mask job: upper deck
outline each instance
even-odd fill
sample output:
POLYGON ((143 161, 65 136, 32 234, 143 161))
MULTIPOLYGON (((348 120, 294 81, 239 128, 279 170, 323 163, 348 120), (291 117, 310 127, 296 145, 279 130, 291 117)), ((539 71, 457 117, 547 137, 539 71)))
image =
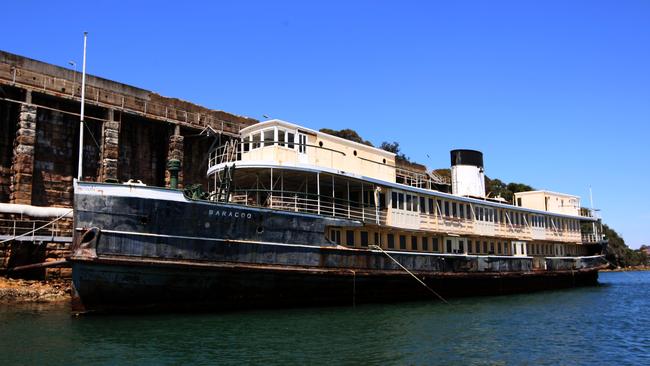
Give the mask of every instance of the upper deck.
POLYGON ((235 164, 238 172, 235 186, 229 198, 243 203, 355 219, 368 223, 406 229, 441 232, 457 235, 479 235, 509 237, 527 240, 544 240, 575 243, 597 240, 585 237, 580 228, 580 222, 596 220, 590 214, 580 209, 578 197, 566 195, 566 204, 558 198, 558 205, 539 206, 537 196, 548 197, 548 192, 520 195, 516 205, 478 197, 453 194, 436 190, 428 176, 406 180, 393 153, 279 120, 270 120, 241 130, 241 141, 227 144, 210 153, 208 174, 213 176, 216 190, 219 173, 227 166, 235 164))

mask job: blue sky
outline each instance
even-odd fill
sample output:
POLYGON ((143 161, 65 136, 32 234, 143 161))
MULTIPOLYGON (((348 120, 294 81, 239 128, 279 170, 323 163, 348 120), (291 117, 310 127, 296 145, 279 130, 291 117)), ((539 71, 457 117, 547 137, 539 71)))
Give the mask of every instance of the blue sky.
POLYGON ((399 141, 406 155, 433 168, 448 167, 450 148, 470 148, 484 151, 487 176, 507 181, 525 182, 537 188, 581 195, 585 206, 589 204, 588 187, 592 185, 596 207, 601 208, 604 221, 621 233, 631 248, 650 243, 650 166, 648 149, 650 137, 650 1, 554 1, 494 1, 321 1, 223 2, 11 1, 3 4, 3 32, 0 49, 67 67, 69 59, 81 64, 83 30, 89 31, 88 72, 217 109, 261 119, 263 114, 315 128, 352 128, 376 144, 384 140, 399 141))

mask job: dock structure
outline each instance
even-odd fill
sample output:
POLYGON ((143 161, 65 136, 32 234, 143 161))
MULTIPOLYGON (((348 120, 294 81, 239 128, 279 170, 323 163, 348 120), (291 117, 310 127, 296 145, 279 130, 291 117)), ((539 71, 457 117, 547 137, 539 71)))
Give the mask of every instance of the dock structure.
MULTIPOLYGON (((179 159, 181 167, 178 176, 179 188, 186 183, 207 185, 206 170, 207 152, 215 140, 237 137, 241 129, 259 122, 255 119, 212 109, 175 98, 165 97, 154 92, 88 74, 86 79, 85 120, 82 175, 84 181, 121 182, 131 179, 153 186, 170 186, 170 177, 165 165, 171 159, 179 159), (208 130, 213 132, 210 137, 200 133, 208 130)), ((0 50, 0 204, 35 206, 36 211, 41 207, 71 208, 73 197, 73 178, 77 176, 80 124, 81 72, 6 52, 0 50)), ((55 247, 60 249, 66 235, 71 236, 71 223, 65 225, 67 217, 60 219, 55 234, 44 234, 43 230, 9 241, 17 227, 29 227, 46 219, 25 214, 17 214, 15 210, 2 210, 0 231, 0 269, 12 266, 11 246, 24 245, 29 238, 41 238, 45 248, 51 237, 57 238, 55 247)))

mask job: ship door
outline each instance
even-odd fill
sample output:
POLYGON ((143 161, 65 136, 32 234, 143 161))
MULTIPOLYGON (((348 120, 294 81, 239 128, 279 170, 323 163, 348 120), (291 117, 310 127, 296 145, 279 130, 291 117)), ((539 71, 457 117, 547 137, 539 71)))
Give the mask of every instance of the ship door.
POLYGON ((298 141, 297 148, 298 146, 298 161, 301 163, 306 163, 308 162, 307 155, 307 135, 302 133, 298 133, 297 135, 298 141))
POLYGON ((513 256, 527 256, 527 251, 526 242, 520 241, 512 241, 511 244, 511 252, 513 256))

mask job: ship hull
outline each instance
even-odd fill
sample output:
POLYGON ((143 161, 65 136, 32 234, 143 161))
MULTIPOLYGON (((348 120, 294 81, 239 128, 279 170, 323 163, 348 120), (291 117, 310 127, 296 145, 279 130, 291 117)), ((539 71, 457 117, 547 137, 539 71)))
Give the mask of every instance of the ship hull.
POLYGON ((287 306, 324 305, 403 301, 426 299, 438 301, 447 297, 508 294, 597 284, 598 270, 603 264, 601 257, 546 258, 545 270, 533 269, 533 257, 423 253, 394 249, 380 250, 341 247, 326 240, 323 232, 331 226, 351 227, 362 225, 358 222, 284 211, 188 200, 180 192, 155 188, 102 184, 80 184, 75 190, 75 238, 71 258, 74 290, 73 307, 76 312, 103 310, 130 310, 156 308, 202 309, 211 310, 287 306))
POLYGON ((74 312, 99 311, 128 311, 142 309, 229 310, 301 306, 353 305, 365 303, 425 300, 440 301, 439 297, 433 293, 429 289, 444 298, 474 296, 499 295, 598 285, 598 271, 593 269, 573 271, 536 271, 525 273, 468 273, 434 274, 418 276, 429 288, 423 286, 407 273, 375 271, 327 270, 299 269, 273 266, 197 265, 185 263, 157 263, 116 259, 107 259, 93 262, 76 262, 73 266, 75 294, 74 312))

